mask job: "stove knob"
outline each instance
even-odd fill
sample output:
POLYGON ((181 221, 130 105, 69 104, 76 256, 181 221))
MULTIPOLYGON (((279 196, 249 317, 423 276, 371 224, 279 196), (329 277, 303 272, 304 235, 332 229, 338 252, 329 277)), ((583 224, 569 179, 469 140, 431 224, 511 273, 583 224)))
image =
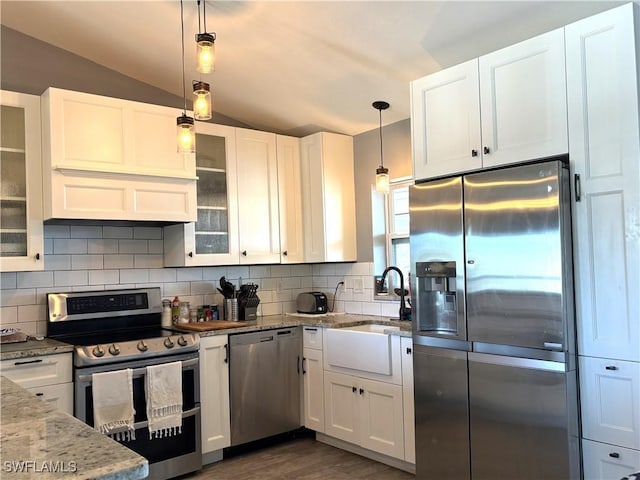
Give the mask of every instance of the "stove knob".
POLYGON ((115 356, 116 354, 117 356, 120 352, 120 350, 118 346, 114 343, 109 348, 109 353, 115 356))
POLYGON ((174 343, 171 338, 172 337, 167 337, 164 341, 164 346, 169 349, 174 347, 175 344, 174 343))
POLYGON ((141 340, 137 345, 137 349, 141 352, 146 352, 148 349, 148 345, 143 341, 145 340, 141 340))
POLYGON ((183 347, 187 345, 188 342, 187 341, 184 337, 185 336, 181 335, 178 340, 178 344, 183 347))
POLYGON ((102 346, 98 345, 93 349, 93 351, 92 352, 94 356, 99 358, 105 355, 105 350, 100 347, 102 346))

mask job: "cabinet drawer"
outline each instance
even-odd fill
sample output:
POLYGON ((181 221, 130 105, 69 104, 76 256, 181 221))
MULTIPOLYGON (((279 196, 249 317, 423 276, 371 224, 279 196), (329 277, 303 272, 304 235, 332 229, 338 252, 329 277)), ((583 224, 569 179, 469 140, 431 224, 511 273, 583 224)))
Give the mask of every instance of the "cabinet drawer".
POLYGON ((588 439, 640 450, 640 363, 588 357, 579 357, 582 411, 582 436, 588 439))
POLYGON ((66 383, 30 388, 27 389, 39 398, 53 405, 59 411, 73 415, 73 383, 66 383))
POLYGON ((323 333, 322 328, 318 327, 303 327, 303 344, 304 348, 309 348, 323 350, 323 344, 322 337, 323 333))
POLYGON ((0 373, 14 382, 23 387, 28 389, 34 387, 38 387, 63 383, 72 382, 72 357, 71 353, 6 360, 0 362, 0 373))
POLYGON ((606 444, 587 440, 583 440, 582 444, 583 450, 583 458, 584 480, 620 480, 626 478, 632 478, 631 474, 640 472, 640 451, 620 447, 616 447, 606 444))

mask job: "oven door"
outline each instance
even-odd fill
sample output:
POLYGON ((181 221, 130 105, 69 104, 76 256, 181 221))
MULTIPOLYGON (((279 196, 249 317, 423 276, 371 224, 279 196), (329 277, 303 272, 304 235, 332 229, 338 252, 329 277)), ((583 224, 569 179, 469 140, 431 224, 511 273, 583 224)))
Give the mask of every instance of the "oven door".
POLYGON ((198 351, 186 354, 129 362, 79 368, 75 369, 75 416, 92 427, 94 422, 93 413, 92 374, 129 368, 133 369, 133 390, 135 440, 118 442, 147 459, 149 463, 150 478, 165 479, 199 470, 202 466, 201 449, 199 388, 199 362, 198 351), (167 437, 150 439, 146 414, 145 389, 146 366, 178 361, 182 361, 183 424, 181 433, 167 437))

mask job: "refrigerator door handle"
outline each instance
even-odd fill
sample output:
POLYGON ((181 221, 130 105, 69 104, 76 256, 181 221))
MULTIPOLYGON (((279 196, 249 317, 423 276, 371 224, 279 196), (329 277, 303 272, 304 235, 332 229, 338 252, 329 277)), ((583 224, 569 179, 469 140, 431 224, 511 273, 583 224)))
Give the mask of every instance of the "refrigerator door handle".
POLYGON ((489 364, 531 369, 550 371, 563 372, 567 371, 567 367, 565 363, 561 362, 556 362, 550 361, 516 357, 510 357, 498 355, 469 352, 468 357, 469 361, 489 364))
POLYGON ((562 351, 563 349, 563 344, 559 343, 551 342, 544 342, 544 348, 558 350, 562 351))

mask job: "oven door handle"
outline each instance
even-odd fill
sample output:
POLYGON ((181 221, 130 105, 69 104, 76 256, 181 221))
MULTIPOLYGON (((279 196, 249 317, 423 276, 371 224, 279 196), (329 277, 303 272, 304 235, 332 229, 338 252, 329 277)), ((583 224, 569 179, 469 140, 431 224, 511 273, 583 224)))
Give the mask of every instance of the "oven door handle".
MULTIPOLYGON (((183 361, 182 360, 182 365, 183 371, 189 367, 196 366, 199 362, 199 357, 183 361)), ((142 375, 146 374, 146 367, 139 367, 141 368, 136 368, 132 370, 132 377, 138 377, 142 375)), ((79 382, 90 382, 92 379, 92 374, 86 374, 84 375, 79 375, 77 378, 79 382)))
MULTIPOLYGON (((201 407, 197 406, 187 411, 182 412, 182 419, 187 418, 195 415, 199 413, 200 412, 200 408, 201 407)), ((137 430, 148 427, 148 421, 143 421, 134 423, 134 429, 137 430)))

